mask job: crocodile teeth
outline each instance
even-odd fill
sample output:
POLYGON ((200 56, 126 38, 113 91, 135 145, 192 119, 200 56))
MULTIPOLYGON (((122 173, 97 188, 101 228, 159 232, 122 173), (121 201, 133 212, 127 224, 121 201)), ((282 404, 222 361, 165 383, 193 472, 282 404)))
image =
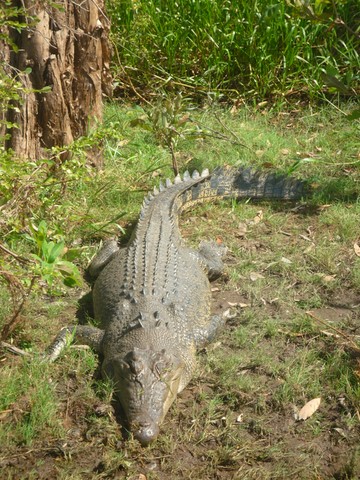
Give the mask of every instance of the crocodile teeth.
POLYGON ((192 179, 198 179, 200 176, 199 172, 196 170, 194 170, 192 174, 192 179))
POLYGON ((166 189, 165 188, 162 182, 160 180, 159 185, 159 191, 162 192, 166 189))
POLYGON ((209 175, 209 171, 208 169, 204 169, 201 173, 201 177, 207 177, 209 175))
POLYGON ((185 171, 185 172, 183 176, 184 181, 186 181, 190 179, 191 177, 189 171, 185 171))
POLYGON ((172 186, 172 183, 170 179, 168 177, 166 180, 166 187, 168 187, 172 186))
POLYGON ((157 187, 155 186, 153 190, 153 192, 155 196, 159 194, 159 191, 157 187))
POLYGON ((179 174, 175 177, 174 182, 176 184, 178 184, 182 182, 180 175, 179 174))

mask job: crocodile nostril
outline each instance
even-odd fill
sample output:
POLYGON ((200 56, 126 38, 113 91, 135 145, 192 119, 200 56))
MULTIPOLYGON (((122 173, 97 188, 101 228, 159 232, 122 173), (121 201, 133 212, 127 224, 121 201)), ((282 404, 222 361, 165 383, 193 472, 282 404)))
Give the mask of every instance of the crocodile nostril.
POLYGON ((159 427, 156 425, 142 425, 138 430, 134 432, 134 437, 143 445, 141 446, 146 446, 148 445, 156 439, 159 433, 159 427))

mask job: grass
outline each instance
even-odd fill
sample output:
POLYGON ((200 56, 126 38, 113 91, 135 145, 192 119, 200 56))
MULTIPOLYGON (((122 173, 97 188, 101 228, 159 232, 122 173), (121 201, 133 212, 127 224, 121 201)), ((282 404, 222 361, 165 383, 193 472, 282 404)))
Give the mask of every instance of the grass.
MULTIPOLYGON (((221 202, 199 206, 184 214, 181 221, 182 233, 188 243, 195 246, 203 239, 220 238, 229 248, 226 264, 226 275, 214 284, 214 309, 230 308, 236 314, 213 344, 200 353, 198 369, 190 385, 179 397, 166 418, 158 442, 144 450, 132 439, 125 441, 111 404, 112 388, 99 378, 98 359, 91 351, 69 349, 54 365, 42 365, 35 361, 23 361, 6 352, 1 355, 0 398, 0 465, 7 478, 137 478, 143 473, 149 479, 173 478, 318 479, 356 479, 360 463, 358 449, 360 393, 359 389, 358 336, 360 265, 353 246, 359 238, 359 149, 357 124, 348 122, 338 111, 328 108, 279 113, 265 110, 205 108, 193 109, 189 106, 191 117, 200 126, 201 136, 182 135, 177 140, 176 154, 181 169, 211 168, 220 163, 255 165, 266 169, 272 165, 284 171, 292 170, 297 160, 307 158, 313 161, 300 162, 294 172, 297 176, 311 179, 320 191, 301 209, 282 203, 221 202), (294 411, 318 395, 322 398, 320 409, 305 422, 294 422, 294 411), (263 276, 254 279, 252 272, 263 276), (236 136, 241 142, 232 143, 236 136)), ((120 233, 123 240, 129 237, 138 214, 144 193, 161 179, 172 176, 170 151, 155 139, 154 132, 131 126, 131 122, 145 113, 142 108, 111 104, 107 110, 107 128, 116 130, 116 135, 104 138, 105 167, 74 187, 70 183, 55 213, 50 210, 46 219, 53 236, 65 231, 68 248, 78 247, 80 253, 75 262, 83 269, 102 238, 120 233)), ((8 340, 36 355, 44 350, 61 326, 74 322, 78 299, 88 288, 59 292, 55 298, 39 285, 31 294, 23 314, 23 320, 8 340)), ((21 247, 25 256, 29 248, 19 233, 7 232, 3 239, 10 248, 21 247)), ((4 324, 11 311, 7 289, 0 284, 0 318, 4 324)), ((10 269, 16 260, 1 255, 2 269, 10 269)))
POLYGON ((114 71, 118 90, 134 93, 136 86, 146 97, 148 90, 186 90, 191 93, 200 92, 213 98, 245 96, 255 104, 265 98, 278 98, 280 102, 300 93, 311 98, 325 92, 334 92, 334 81, 342 80, 341 92, 347 94, 354 93, 359 83, 359 66, 358 11, 355 0, 348 0, 344 2, 308 2, 306 7, 298 2, 262 1, 251 3, 244 1, 187 1, 177 2, 173 0, 167 2, 153 1, 119 2, 107 0, 107 10, 112 21, 112 33, 116 52, 114 64, 114 71), (309 7, 315 10, 309 13, 309 7))

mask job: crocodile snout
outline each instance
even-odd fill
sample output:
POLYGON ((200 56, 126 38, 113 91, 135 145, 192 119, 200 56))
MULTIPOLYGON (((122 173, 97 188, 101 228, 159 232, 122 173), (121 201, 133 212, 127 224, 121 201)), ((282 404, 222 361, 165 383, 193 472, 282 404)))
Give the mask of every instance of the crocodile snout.
POLYGON ((139 429, 134 432, 134 437, 140 442, 142 446, 146 446, 148 445, 156 439, 159 433, 159 427, 155 424, 148 424, 146 425, 142 425, 139 429))

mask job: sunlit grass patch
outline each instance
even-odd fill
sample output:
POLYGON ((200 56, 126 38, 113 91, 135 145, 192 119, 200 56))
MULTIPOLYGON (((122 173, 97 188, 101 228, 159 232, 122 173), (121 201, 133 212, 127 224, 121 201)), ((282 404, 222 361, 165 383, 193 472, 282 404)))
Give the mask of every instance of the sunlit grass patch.
POLYGON ((49 440, 63 434, 63 430, 58 418, 59 404, 56 394, 56 385, 51 375, 49 366, 32 361, 25 361, 17 367, 3 367, 0 382, 0 411, 6 412, 5 421, 1 422, 0 435, 2 445, 29 445, 41 435, 48 435, 49 440))

